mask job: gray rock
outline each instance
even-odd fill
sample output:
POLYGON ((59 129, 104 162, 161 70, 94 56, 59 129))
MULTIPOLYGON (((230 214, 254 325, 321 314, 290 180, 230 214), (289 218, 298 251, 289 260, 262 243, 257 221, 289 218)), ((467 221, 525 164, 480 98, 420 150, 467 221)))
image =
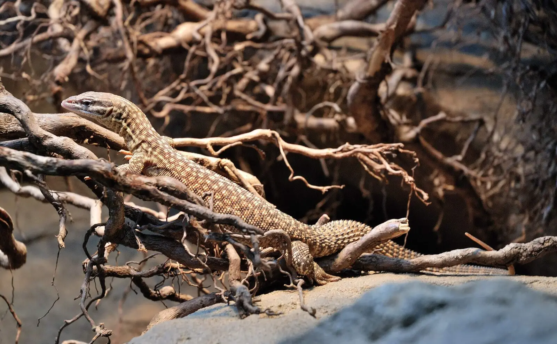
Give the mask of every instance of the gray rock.
POLYGON ((400 284, 386 284, 367 293, 353 305, 344 309, 321 322, 313 329, 298 337, 285 340, 282 344, 297 343, 333 343, 348 342, 352 344, 365 343, 407 343, 422 344, 451 343, 455 344, 520 343, 557 343, 557 297, 535 291, 517 282, 506 280, 491 280, 474 282, 451 288, 416 282, 400 284))
POLYGON ((476 317, 471 317, 465 330, 471 334, 460 341, 477 344, 486 342, 479 339, 469 340, 470 336, 478 337, 481 329, 490 341, 492 333, 514 331, 533 332, 532 341, 499 339, 501 334, 496 334, 494 342, 542 342, 543 332, 536 326, 542 326, 542 322, 531 327, 529 318, 552 312, 551 316, 545 316, 547 322, 554 322, 554 309, 557 296, 557 278, 533 276, 508 276, 497 280, 484 276, 444 276, 380 273, 352 278, 345 278, 338 282, 304 290, 305 302, 317 310, 317 320, 299 309, 297 292, 281 290, 259 296, 258 307, 283 314, 273 317, 252 315, 245 319, 239 319, 233 305, 219 304, 201 310, 184 318, 165 322, 155 326, 142 336, 134 338, 129 344, 173 343, 190 344, 198 343, 221 344, 279 343, 289 338, 296 338, 318 326, 326 336, 317 335, 322 342, 332 342, 327 338, 333 325, 327 319, 344 315, 334 315, 339 311, 351 309, 353 304, 367 300, 370 307, 361 307, 368 310, 346 322, 336 330, 349 329, 348 333, 342 332, 342 337, 331 334, 331 338, 338 343, 367 341, 367 333, 373 331, 377 336, 377 342, 402 342, 402 337, 393 336, 403 330, 422 331, 414 333, 406 332, 408 342, 445 343, 458 343, 460 337, 458 320, 449 320, 448 316, 458 316, 457 312, 466 309, 478 309, 476 317), (499 317, 519 317, 511 320, 521 325, 512 328, 498 327, 487 321, 499 317), (435 313, 431 308, 435 297, 446 303, 445 310, 437 303, 442 321, 433 319, 435 313), (442 324, 455 330, 436 340, 437 333, 431 328, 442 324), (496 316, 483 305, 504 303, 504 310, 496 316), (365 332, 361 340, 352 339, 353 332, 365 332), (407 316, 405 322, 398 320, 396 313, 402 314, 402 309, 407 316), (463 305, 450 306, 460 295, 463 305), (532 289, 553 295, 553 297, 533 292, 532 289), (361 327, 351 327, 352 322, 361 327), (433 284, 429 286, 415 281, 433 284), (485 281, 480 284, 472 281, 485 281))

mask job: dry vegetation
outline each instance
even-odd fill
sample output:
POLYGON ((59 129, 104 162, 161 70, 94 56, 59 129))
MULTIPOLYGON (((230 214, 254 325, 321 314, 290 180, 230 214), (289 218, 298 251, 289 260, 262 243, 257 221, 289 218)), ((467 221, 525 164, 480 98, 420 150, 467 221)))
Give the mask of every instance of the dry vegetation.
MULTIPOLYGON (((110 338, 112 331, 90 316, 87 309, 106 294, 106 277, 129 279, 147 300, 179 302, 154 317, 150 325, 183 316, 218 302, 234 300, 241 316, 263 312, 273 316, 273 310, 261 310, 251 302, 258 291, 286 283, 300 291, 300 306, 311 314, 316 311, 303 303, 302 280, 289 265, 290 239, 279 231, 264 232, 231 215, 213 213, 211 207, 174 179, 121 174, 89 148, 93 145, 117 151, 126 149, 123 139, 104 128, 71 114, 33 114, 28 105, 46 101, 56 105, 76 91, 95 90, 120 94, 136 102, 161 130, 174 137, 172 144, 190 158, 236 182, 255 194, 266 197, 260 181, 251 173, 253 162, 239 154, 234 162, 219 158, 224 151, 253 152, 264 162, 269 154, 285 163, 295 184, 328 194, 309 216, 310 220, 335 211, 334 198, 339 195, 340 165, 348 161, 356 162, 365 176, 353 171, 347 178, 360 179, 359 187, 365 198, 371 183, 396 182, 411 195, 400 200, 410 209, 411 196, 438 209, 436 231, 442 222, 445 197, 449 192, 464 200, 471 227, 485 239, 496 233, 497 245, 517 241, 494 252, 469 249, 404 261, 375 255, 355 256, 363 248, 352 246, 323 262, 331 272, 347 268, 407 272, 466 263, 502 266, 529 262, 557 248, 554 229, 557 182, 557 110, 555 105, 557 29, 557 10, 551 1, 531 0, 442 1, 444 17, 433 27, 422 18, 441 4, 420 0, 353 0, 342 3, 335 13, 306 17, 294 0, 281 0, 278 12, 250 0, 202 2, 187 0, 140 0, 26 1, 4 2, 0 8, 0 57, 6 57, 1 77, 25 83, 27 90, 20 100, 0 86, 0 183, 16 194, 52 204, 59 217, 58 247, 65 248, 67 204, 91 211, 91 226, 84 236, 84 276, 79 314, 61 325, 57 343, 64 328, 84 316, 95 330, 93 339, 110 338), (446 73, 452 78, 465 78, 476 72, 500 81, 500 97, 489 116, 453 111, 432 89, 437 73, 446 73), (318 160, 331 185, 314 185, 288 162, 292 154, 318 160), (85 183, 96 197, 49 189, 44 175, 64 176, 85 183), (107 265, 107 258, 120 244, 145 252, 145 259, 119 266, 107 265), (250 247, 219 231, 219 224, 232 225, 249 238, 250 247), (132 204, 130 196, 162 204, 159 212, 132 204), (196 287, 201 297, 181 293, 174 287, 183 282, 196 287), (414 36, 432 39, 425 58, 414 36), (147 267, 150 259, 159 253, 168 258, 164 264, 147 267), (463 53, 461 48, 474 46, 485 56, 463 53), (145 280, 162 275, 164 282, 151 287, 145 280), (87 243, 97 237, 97 252, 88 252, 87 243), (97 279, 101 288, 95 297, 89 287, 97 279), (21 175, 29 185, 20 185, 15 175, 21 175), (193 147, 213 157, 191 153, 193 147), (102 217, 102 206, 108 208, 108 218, 102 217), (375 13, 388 13, 386 21, 375 13), (211 281, 212 291, 202 283, 211 281)), ((2 210, 0 220, 0 266, 16 270, 25 264, 26 246, 14 239, 11 216, 2 210)), ((399 233, 387 222, 361 240, 367 249, 399 233)), ((17 322, 22 326, 8 300, 3 297, 17 322)))

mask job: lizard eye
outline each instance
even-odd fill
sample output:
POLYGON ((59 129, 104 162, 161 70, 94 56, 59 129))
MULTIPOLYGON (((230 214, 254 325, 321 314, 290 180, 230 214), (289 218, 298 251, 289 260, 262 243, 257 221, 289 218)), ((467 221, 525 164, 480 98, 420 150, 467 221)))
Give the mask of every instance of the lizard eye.
POLYGON ((92 103, 92 101, 90 100, 84 99, 86 100, 83 100, 81 101, 82 105, 86 106, 87 107, 91 105, 92 103))

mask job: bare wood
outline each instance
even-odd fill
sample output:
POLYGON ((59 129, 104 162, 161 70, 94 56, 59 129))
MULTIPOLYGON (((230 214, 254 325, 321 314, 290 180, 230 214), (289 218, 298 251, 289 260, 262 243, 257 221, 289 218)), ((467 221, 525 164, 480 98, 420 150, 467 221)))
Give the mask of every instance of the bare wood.
MULTIPOLYGON (((494 251, 494 249, 490 246, 485 243, 478 238, 467 232, 465 232, 465 235, 473 241, 475 242, 482 247, 487 251, 494 251)), ((510 275, 514 275, 516 274, 515 270, 514 265, 508 265, 507 267, 510 275)))
POLYGON ((329 43, 337 39, 345 36, 362 37, 374 37, 379 35, 381 31, 385 29, 385 24, 371 24, 354 20, 346 20, 344 21, 335 22, 318 27, 314 32, 314 36, 316 40, 326 43, 329 43))
MULTIPOLYGON (((347 143, 337 148, 333 148, 317 149, 290 143, 283 140, 277 132, 271 130, 261 129, 257 129, 245 134, 229 137, 206 138, 202 139, 188 138, 172 139, 172 143, 173 147, 193 146, 206 148, 214 155, 218 155, 232 145, 258 140, 264 140, 278 146, 285 162, 291 171, 290 180, 302 179, 308 186, 319 189, 319 187, 312 186, 302 177, 294 176, 294 172, 287 160, 285 152, 300 154, 306 156, 317 159, 334 159, 355 158, 361 161, 374 175, 379 174, 383 171, 389 174, 400 175, 406 183, 413 184, 413 178, 408 173, 398 166, 389 164, 384 155, 397 151, 403 154, 413 155, 413 153, 402 149, 404 145, 399 143, 391 144, 363 145, 351 145, 347 143), (214 146, 225 146, 216 152, 214 146)), ((416 190, 422 198, 427 200, 428 195, 417 187, 416 190)), ((321 189, 323 192, 327 189, 321 189)))
POLYGON ((9 214, 2 208, 0 208, 0 267, 7 269, 17 269, 24 265, 26 261, 27 253, 26 245, 16 240, 13 235, 13 222, 9 214))
POLYGON ((192 0, 138 0, 137 3, 142 6, 153 6, 159 3, 167 3, 171 4, 175 6, 190 18, 199 21, 207 19, 210 13, 210 11, 203 7, 192 0))
POLYGON ((380 114, 379 105, 378 89, 380 84, 390 71, 390 66, 387 62, 389 61, 392 48, 394 43, 400 39, 402 35, 407 29, 415 13, 423 7, 425 0, 398 0, 385 25, 385 30, 380 36, 377 41, 368 53, 368 64, 359 79, 354 82, 350 88, 347 100, 351 115, 354 117, 360 128, 360 132, 373 142, 379 142, 383 140, 383 134, 377 134, 387 132, 387 126, 380 114))
POLYGON ((25 132, 29 135, 30 142, 38 151, 47 149, 52 152, 57 153, 66 157, 78 157, 96 159, 96 156, 89 150, 76 144, 70 139, 66 137, 58 137, 41 128, 33 114, 25 103, 11 95, 0 82, 0 112, 8 113, 15 117, 20 123, 25 132))
POLYGON ((169 308, 160 312, 152 318, 150 322, 143 333, 147 331, 157 324, 170 320, 184 317, 195 312, 200 309, 208 307, 217 303, 224 302, 221 296, 220 296, 215 293, 200 296, 188 301, 184 302, 179 305, 169 308))
POLYGON ((0 298, 1 298, 5 301, 12 316, 16 322, 17 326, 16 338, 15 339, 15 344, 18 344, 22 328, 22 323, 18 316, 17 315, 12 305, 4 296, 0 294, 0 298))
POLYGON ((336 16, 332 15, 315 16, 306 20, 307 25, 313 30, 317 29, 320 26, 329 24, 335 21, 354 20, 362 20, 371 15, 388 2, 388 0, 352 0, 347 2, 338 12, 336 16))
POLYGON ((46 32, 39 34, 20 42, 14 43, 9 46, 5 48, 0 50, 0 57, 8 56, 22 49, 31 45, 53 39, 62 38, 62 37, 67 38, 71 38, 73 35, 70 30, 65 29, 60 31, 50 32, 46 32))
MULTIPOLYGON (((46 202, 45 198, 37 187, 31 186, 22 186, 11 178, 4 167, 0 167, 0 183, 9 189, 13 193, 22 197, 31 197, 42 202, 46 202)), ((76 193, 56 191, 53 197, 60 202, 71 204, 79 208, 90 210, 98 205, 97 201, 93 199, 76 193)), ((99 220, 94 223, 100 222, 99 220)))
POLYGON ((58 83, 68 82, 68 77, 78 62, 79 55, 84 39, 98 27, 100 23, 94 20, 89 20, 81 29, 75 36, 69 51, 64 59, 52 72, 55 79, 58 83))
POLYGON ((241 265, 241 260, 233 245, 227 244, 225 248, 229 259, 229 268, 228 273, 229 275, 230 297, 234 300, 241 319, 251 314, 258 314, 262 311, 257 307, 253 305, 251 294, 246 285, 242 284, 241 265))
MULTIPOLYGON (((57 136, 64 136, 72 138, 80 142, 116 149, 120 149, 125 147, 124 141, 116 134, 90 121, 88 121, 72 113, 48 114, 34 113, 33 115, 37 123, 40 128, 57 136)), ((9 114, 5 113, 0 113, 0 138, 4 140, 11 140, 25 137, 27 133, 16 118, 9 114)))
POLYGON ((183 302, 188 301, 194 298, 190 295, 184 294, 176 292, 175 288, 172 286, 165 286, 157 290, 154 290, 149 287, 141 277, 133 277, 132 281, 139 289, 144 297, 152 301, 156 301, 167 300, 178 302, 183 302))
POLYGON ((123 174, 117 171, 112 163, 95 160, 80 159, 72 160, 65 160, 38 156, 30 153, 22 152, 0 146, 0 165, 20 169, 27 169, 35 173, 40 173, 50 175, 89 175, 95 178, 104 185, 118 190, 133 194, 141 198, 158 201, 163 204, 174 207, 199 218, 208 220, 212 222, 238 226, 244 230, 259 233, 263 232, 256 227, 249 225, 237 217, 224 214, 216 214, 203 207, 183 200, 184 199, 192 199, 184 185, 169 177, 149 177, 138 175, 123 174), (168 191, 183 198, 181 199, 166 193, 162 190, 168 191))
POLYGON ((359 258, 353 266, 353 268, 365 270, 397 272, 403 273, 412 272, 418 272, 430 267, 440 268, 449 267, 462 264, 476 264, 492 266, 507 266, 513 264, 526 264, 547 254, 557 252, 557 237, 551 236, 546 236, 535 239, 528 243, 512 243, 497 251, 485 251, 475 248, 460 249, 447 252, 436 255, 426 255, 410 260, 404 260, 378 255, 365 255, 359 258))
POLYGON ((334 272, 339 272, 344 269, 348 268, 365 252, 371 252, 373 248, 381 243, 408 233, 410 228, 406 225, 402 226, 400 225, 406 223, 406 219, 397 219, 395 220, 391 220, 374 227, 373 230, 359 240, 348 245, 341 251, 337 254, 330 256, 319 261, 320 266, 327 271, 334 272))

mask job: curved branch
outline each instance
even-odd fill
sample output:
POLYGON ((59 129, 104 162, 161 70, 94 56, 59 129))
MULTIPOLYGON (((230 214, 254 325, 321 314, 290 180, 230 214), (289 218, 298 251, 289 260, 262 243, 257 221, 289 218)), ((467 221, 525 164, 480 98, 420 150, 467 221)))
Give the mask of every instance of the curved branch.
POLYGON ((442 268, 465 264, 477 264, 491 266, 506 266, 514 264, 526 264, 547 254, 557 252, 557 237, 553 236, 546 236, 535 239, 528 243, 512 243, 499 250, 493 251, 486 251, 476 248, 459 249, 435 255, 425 255, 414 259, 408 260, 387 257, 380 255, 365 255, 359 258, 352 267, 358 269, 369 271, 384 271, 405 273, 412 272, 420 272, 427 268, 442 268))
POLYGON ((354 82, 350 88, 347 100, 351 115, 353 115, 357 123, 360 128, 360 132, 373 142, 378 142, 382 141, 387 130, 387 124, 381 116, 380 109, 380 100, 378 96, 378 89, 380 84, 391 69, 389 62, 393 44, 400 39, 402 35, 408 28, 415 13, 424 6, 426 0, 398 0, 385 25, 385 29, 368 53, 369 57, 367 66, 360 78, 354 82))
POLYGON ((100 23, 95 20, 89 20, 81 29, 75 36, 69 51, 64 59, 56 67, 53 71, 53 75, 56 82, 61 83, 68 81, 68 77, 77 64, 78 62, 79 56, 84 39, 90 34, 98 27, 100 23))
POLYGON ((363 37, 371 37, 378 36, 381 31, 385 29, 385 24, 372 24, 354 20, 344 20, 346 21, 335 22, 318 27, 314 32, 315 39, 322 42, 329 43, 344 36, 363 37))
MULTIPOLYGON (((117 150, 125 148, 125 143, 123 139, 115 133, 81 117, 72 113, 49 114, 37 113, 32 114, 40 128, 56 136, 64 136, 69 137, 83 143, 107 147, 117 150)), ((10 114, 4 113, 0 113, 0 138, 3 140, 11 140, 26 137, 27 133, 22 126, 19 121, 10 114)), ((6 146, 6 142, 2 142, 0 145, 6 146)))
POLYGON ((184 302, 179 305, 169 308, 160 312, 154 317, 153 317, 143 333, 144 333, 150 329, 154 326, 158 324, 169 320, 181 318, 193 313, 200 309, 208 307, 217 303, 224 302, 223 298, 215 293, 200 296, 189 301, 184 302))
POLYGON ((66 137, 58 137, 41 128, 38 123, 34 115, 26 104, 20 100, 14 97, 5 89, 0 80, 0 112, 4 112, 13 115, 20 123, 22 127, 29 137, 30 143, 39 151, 48 151, 60 154, 65 157, 76 157, 92 159, 96 159, 96 156, 89 150, 76 144, 70 139, 66 137))
POLYGON ((12 304, 2 295, 0 293, 0 298, 2 298, 4 300, 7 305, 9 310, 12 315, 12 316, 16 322, 17 326, 17 331, 15 340, 15 344, 18 344, 22 328, 22 323, 18 316, 13 308, 12 304))
POLYGON ((69 39, 73 37, 73 32, 67 29, 62 30, 54 32, 47 32, 39 34, 20 42, 11 44, 11 45, 5 48, 0 50, 0 57, 4 57, 12 54, 33 44, 40 43, 48 40, 60 38, 67 38, 69 39))
POLYGON ((210 11, 200 5, 192 0, 137 0, 137 3, 141 6, 153 6, 158 4, 162 2, 171 4, 175 6, 183 13, 189 18, 198 21, 206 20, 210 13, 210 11))
MULTIPOLYGON (((412 185, 422 200, 428 200, 428 195, 422 190, 415 187, 413 178, 406 171, 396 164, 388 163, 386 157, 397 153, 411 157, 417 163, 417 159, 415 153, 402 149, 404 145, 400 143, 388 144, 364 145, 352 145, 347 143, 337 148, 316 149, 286 142, 281 137, 276 131, 264 129, 257 129, 245 134, 229 137, 221 137, 197 139, 195 138, 180 138, 172 139, 172 146, 177 147, 194 146, 208 149, 212 155, 218 155, 228 148, 239 143, 243 143, 258 140, 263 140, 274 144, 281 150, 281 154, 285 162, 291 173, 289 180, 296 180, 304 177, 294 176, 294 172, 289 164, 285 153, 294 153, 299 154, 316 159, 334 159, 355 158, 359 160, 370 174, 377 178, 377 174, 384 172, 388 174, 397 175, 401 176, 406 183, 412 185), (214 146, 225 146, 216 152, 214 146)), ((324 191, 328 189, 310 185, 304 178, 303 180, 309 187, 324 191)))
POLYGON ((318 261, 320 266, 327 271, 334 272, 338 272, 349 267, 365 252, 369 252, 376 246, 388 240, 398 237, 407 233, 410 229, 406 223, 406 219, 394 219, 381 224, 373 228, 374 229, 364 236, 359 240, 348 245, 341 251, 337 254, 318 261))
POLYGON ((2 208, 0 208, 0 267, 7 269, 17 269, 24 265, 26 261, 27 252, 26 245, 16 240, 13 235, 13 223, 9 214, 2 208))
POLYGON ((262 230, 245 222, 236 216, 215 213, 202 206, 186 201, 188 199, 192 200, 191 194, 186 187, 175 179, 168 177, 148 177, 141 175, 126 174, 118 171, 113 164, 105 161, 84 159, 66 160, 40 156, 3 147, 0 147, 0 165, 21 170, 29 170, 35 173, 64 176, 75 175, 87 175, 104 185, 115 190, 132 194, 142 199, 153 200, 165 205, 173 207, 198 218, 207 220, 213 223, 231 225, 245 232, 263 234, 262 230))
POLYGON ((156 301, 167 300, 178 302, 183 302, 188 301, 194 298, 190 295, 178 293, 173 286, 165 286, 160 289, 156 290, 151 289, 145 282, 141 277, 133 277, 132 281, 140 290, 144 297, 152 301, 156 301))
POLYGON ((241 260, 236 250, 232 244, 227 244, 225 248, 229 259, 229 268, 228 272, 229 276, 230 296, 235 302, 238 311, 241 318, 243 318, 251 314, 258 314, 262 311, 257 307, 253 305, 252 298, 248 287, 242 284, 241 265, 241 260))

